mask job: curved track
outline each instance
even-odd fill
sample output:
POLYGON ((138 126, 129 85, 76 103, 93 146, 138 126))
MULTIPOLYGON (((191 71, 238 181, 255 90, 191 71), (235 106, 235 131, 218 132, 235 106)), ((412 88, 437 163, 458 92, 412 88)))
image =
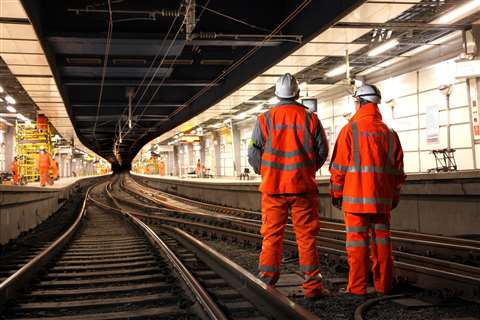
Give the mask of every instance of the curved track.
MULTIPOLYGON (((480 244, 476 241, 414 233, 394 231, 393 244, 397 277, 407 280, 422 288, 435 289, 440 290, 442 295, 461 296, 468 299, 477 299, 480 295, 480 269, 477 265, 480 255, 480 244)), ((137 183, 129 177, 125 177, 122 183, 122 188, 138 200, 151 205, 140 214, 151 223, 155 223, 160 220, 164 223, 180 226, 192 232, 209 233, 218 237, 225 237, 237 241, 260 242, 259 229, 260 223, 254 213, 208 204, 201 204, 200 208, 196 208, 199 202, 164 193, 137 183), (164 206, 160 211, 159 206, 164 206)), ((319 250, 323 253, 338 257, 345 255, 344 231, 340 229, 341 224, 327 224, 328 228, 323 227, 318 238, 319 250)), ((292 256, 296 256, 296 248, 292 229, 290 225, 286 230, 285 248, 292 256)))
POLYGON ((87 195, 83 207, 74 224, 52 244, 10 277, 0 284, 0 299, 3 317, 7 319, 37 319, 47 317, 54 319, 172 319, 317 319, 314 315, 294 304, 278 292, 269 292, 267 287, 237 266, 185 232, 172 227, 165 226, 152 229, 127 211, 119 208, 117 200, 110 198, 111 189, 107 183, 96 185, 87 195))

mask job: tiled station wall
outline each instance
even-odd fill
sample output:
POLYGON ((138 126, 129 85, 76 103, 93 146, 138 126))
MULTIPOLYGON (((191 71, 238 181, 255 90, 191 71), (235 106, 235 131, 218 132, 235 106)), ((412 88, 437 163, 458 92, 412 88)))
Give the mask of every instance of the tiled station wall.
MULTIPOLYGON (((376 84, 382 92, 384 102, 394 99, 394 107, 383 103, 380 107, 384 121, 398 132, 404 151, 405 172, 426 172, 431 168, 435 168, 435 159, 430 150, 448 148, 448 134, 450 134, 450 147, 456 149, 455 156, 459 171, 480 168, 480 144, 474 144, 472 133, 471 114, 467 81, 463 80, 447 79, 452 67, 451 62, 444 62, 439 64, 382 81, 376 84), (439 132, 438 143, 428 143, 426 132, 426 108, 437 104, 439 111, 439 132), (451 93, 449 111, 447 107, 446 98, 437 87, 448 82, 453 83, 453 89, 451 93), (448 130, 448 118, 450 114, 450 127, 448 130)), ((319 102, 318 115, 329 136, 332 152, 335 139, 341 129, 347 122, 344 115, 354 111, 353 102, 348 95, 334 100, 319 102)), ((328 175, 328 166, 321 169, 321 175, 328 175)))

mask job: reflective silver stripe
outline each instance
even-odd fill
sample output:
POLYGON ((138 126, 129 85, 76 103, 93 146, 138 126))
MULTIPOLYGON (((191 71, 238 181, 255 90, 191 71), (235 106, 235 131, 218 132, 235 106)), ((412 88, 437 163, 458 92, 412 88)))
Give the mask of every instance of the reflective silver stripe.
POLYGON ((259 264, 258 270, 261 272, 279 272, 279 266, 260 265, 259 264))
POLYGON ((403 174, 403 172, 404 171, 389 167, 367 166, 357 166, 359 167, 351 166, 345 166, 334 163, 332 163, 331 166, 332 168, 342 172, 359 173, 385 173, 397 175, 403 174))
POLYGON ((262 160, 262 166, 264 166, 272 168, 286 171, 290 171, 297 170, 305 166, 309 166, 313 165, 313 161, 309 160, 305 160, 302 162, 291 164, 286 164, 268 161, 266 160, 262 160))
POLYGON ((390 225, 382 224, 374 224, 374 229, 377 230, 381 230, 388 231, 390 229, 389 226, 390 225))
POLYGON ((343 190, 343 186, 341 185, 335 184, 331 184, 331 190, 334 191, 339 191, 343 190))
POLYGON ((347 241, 346 243, 346 247, 368 247, 369 245, 369 241, 367 240, 359 240, 355 241, 347 241))
POLYGON ((373 241, 373 242, 378 245, 378 244, 383 245, 389 245, 390 243, 390 238, 376 238, 371 240, 373 241))
POLYGON ((322 282, 323 278, 321 274, 319 273, 313 276, 305 275, 304 281, 303 282, 304 284, 311 281, 320 282, 322 282))
POLYGON ((292 124, 294 125, 280 124, 276 124, 275 126, 275 130, 294 130, 299 130, 304 129, 304 127, 300 125, 292 124))
MULTIPOLYGON (((305 143, 305 141, 309 141, 310 134, 306 126, 303 127, 304 131, 304 148, 290 151, 284 151, 273 148, 271 142, 272 138, 272 134, 271 129, 273 127, 270 116, 270 112, 269 111, 265 113, 265 115, 268 134, 268 137, 265 148, 264 153, 273 155, 285 158, 290 158, 298 156, 303 156, 308 159, 308 153, 313 152, 313 148, 311 147, 311 143, 305 143)), ((277 124, 274 129, 292 126, 298 128, 302 128, 302 126, 292 125, 287 125, 277 124)))
POLYGON ((389 131, 388 138, 389 136, 388 149, 388 160, 390 161, 389 166, 393 167, 395 163, 394 154, 394 138, 393 129, 390 128, 389 131))
POLYGON ((304 135, 303 139, 304 149, 307 150, 312 150, 313 152, 312 148, 310 130, 311 115, 309 111, 305 111, 304 130, 304 135))
POLYGON ((300 265, 300 271, 305 272, 309 272, 314 271, 319 269, 319 265, 300 265))
POLYGON ((354 163, 355 167, 358 168, 360 167, 360 160, 359 141, 359 137, 357 123, 353 121, 351 126, 352 128, 353 143, 354 163))
POLYGON ((392 199, 386 198, 367 198, 363 197, 359 198, 357 197, 343 196, 343 202, 347 202, 355 204, 380 204, 391 205, 392 201, 392 199))
POLYGON ((368 232, 369 227, 367 226, 347 226, 346 228, 346 232, 350 233, 357 232, 368 232))

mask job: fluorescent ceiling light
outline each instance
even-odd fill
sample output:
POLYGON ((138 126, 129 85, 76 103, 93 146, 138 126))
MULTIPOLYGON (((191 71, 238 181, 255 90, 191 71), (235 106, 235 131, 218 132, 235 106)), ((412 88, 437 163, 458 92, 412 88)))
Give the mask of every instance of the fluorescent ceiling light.
POLYGON ((388 41, 381 45, 368 52, 368 56, 372 57, 380 54, 395 47, 399 44, 399 41, 397 39, 393 39, 389 41, 388 41))
POLYGON ((248 110, 247 113, 251 114, 258 113, 264 108, 264 105, 262 104, 261 104, 257 105, 257 106, 253 108, 248 110))
POLYGON ((432 23, 439 24, 446 24, 455 22, 468 15, 475 13, 476 10, 480 8, 480 0, 472 0, 459 7, 448 12, 439 18, 432 22, 432 23))
MULTIPOLYGON (((337 67, 333 69, 326 73, 326 76, 329 77, 334 77, 343 74, 347 72, 347 65, 345 64, 342 65, 337 67)), ((353 67, 349 67, 350 71, 353 67)))
POLYGON ((235 116, 235 119, 240 120, 242 120, 248 117, 248 113, 247 112, 243 112, 238 114, 235 116))
POLYGON ((3 87, 1 85, 0 87, 0 93, 3 93, 4 91, 3 87))
POLYGON ((10 112, 12 113, 16 113, 16 110, 13 106, 7 105, 6 109, 10 112))
POLYGON ((16 100, 12 97, 9 95, 8 94, 5 98, 6 101, 11 104, 16 104, 16 100))

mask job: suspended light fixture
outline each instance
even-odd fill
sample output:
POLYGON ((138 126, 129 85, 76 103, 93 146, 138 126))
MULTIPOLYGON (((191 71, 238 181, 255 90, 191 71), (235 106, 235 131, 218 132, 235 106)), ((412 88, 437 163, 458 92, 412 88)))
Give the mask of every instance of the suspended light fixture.
POLYGON ((6 101, 11 104, 16 104, 16 100, 12 97, 9 95, 8 94, 5 98, 6 101))
POLYGON ((396 39, 392 39, 377 47, 368 52, 368 56, 372 57, 378 55, 395 47, 399 44, 399 41, 396 39))
MULTIPOLYGON (((338 76, 347 72, 347 65, 345 64, 343 64, 331 70, 325 74, 328 77, 333 77, 338 76)), ((353 67, 349 67, 349 70, 353 69, 351 68, 353 67)))
POLYGON ((16 109, 12 106, 11 105, 7 105, 6 109, 10 112, 12 113, 16 113, 16 109))
POLYGON ((448 12, 432 22, 432 23, 437 24, 446 24, 455 22, 468 15, 475 13, 475 11, 479 9, 480 7, 480 0, 472 0, 456 8, 448 12))

